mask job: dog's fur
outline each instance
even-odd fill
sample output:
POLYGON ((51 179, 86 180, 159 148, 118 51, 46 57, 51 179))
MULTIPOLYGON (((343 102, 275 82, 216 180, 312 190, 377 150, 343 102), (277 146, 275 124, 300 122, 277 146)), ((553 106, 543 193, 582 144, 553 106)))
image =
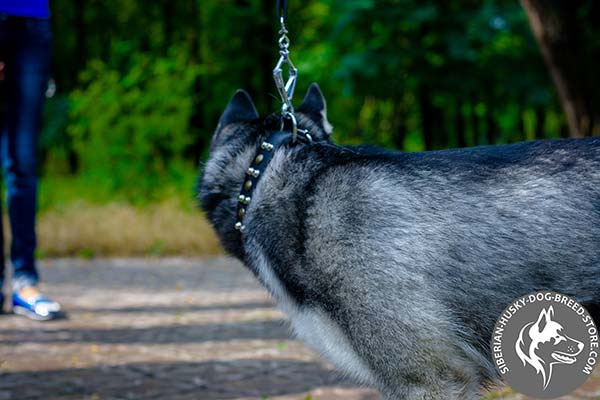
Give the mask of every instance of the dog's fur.
POLYGON ((520 330, 519 336, 515 346, 516 353, 523 363, 524 366, 529 365, 535 369, 537 374, 541 374, 543 382, 543 388, 546 389, 552 377, 554 365, 559 364, 572 364, 576 362, 576 358, 582 350, 584 346, 582 342, 570 337, 565 333, 565 329, 559 322, 554 320, 554 310, 552 306, 547 309, 542 309, 537 320, 527 324, 520 330))
POLYGON ((538 290, 551 290, 567 294, 588 307, 598 322, 600 299, 600 138, 543 141, 422 153, 391 152, 374 148, 337 146, 331 142, 324 97, 313 83, 297 113, 299 123, 318 143, 279 147, 256 189, 246 214, 243 240, 234 228, 237 196, 258 144, 279 124, 277 118, 260 119, 247 93, 238 90, 220 120, 200 182, 199 197, 226 250, 243 261, 266 286, 290 318, 295 333, 360 382, 378 387, 386 399, 475 399, 485 385, 498 377, 488 352, 492 329, 503 309, 516 297, 538 290))

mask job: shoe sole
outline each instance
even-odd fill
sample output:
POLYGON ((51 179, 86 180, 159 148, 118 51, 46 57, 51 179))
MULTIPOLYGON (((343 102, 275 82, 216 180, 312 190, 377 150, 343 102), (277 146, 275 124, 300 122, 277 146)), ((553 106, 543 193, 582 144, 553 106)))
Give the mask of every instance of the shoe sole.
POLYGON ((38 321, 46 321, 51 320, 55 318, 55 317, 52 312, 47 316, 41 316, 23 307, 19 306, 14 306, 13 309, 13 313, 16 314, 27 317, 27 318, 38 321))

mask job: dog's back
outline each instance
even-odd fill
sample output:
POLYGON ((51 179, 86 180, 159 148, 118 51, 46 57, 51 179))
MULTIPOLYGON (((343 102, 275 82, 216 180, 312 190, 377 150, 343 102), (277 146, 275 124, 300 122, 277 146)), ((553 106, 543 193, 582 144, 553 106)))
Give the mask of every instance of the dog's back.
POLYGON ((298 304, 319 308, 328 314, 347 336, 358 354, 389 387, 398 387, 401 381, 415 390, 441 373, 449 378, 439 384, 439 392, 468 394, 474 373, 484 381, 495 374, 488 352, 492 328, 503 308, 518 296, 535 290, 550 289, 570 295, 587 305, 600 305, 600 139, 591 139, 530 142, 512 145, 409 154, 322 145, 293 150, 272 167, 276 174, 265 177, 269 183, 259 193, 262 205, 254 214, 261 227, 250 228, 260 236, 248 243, 268 243, 267 258, 277 261, 274 269, 298 304), (285 183, 290 176, 297 181, 293 186, 285 183), (301 172, 300 165, 312 173, 301 172))

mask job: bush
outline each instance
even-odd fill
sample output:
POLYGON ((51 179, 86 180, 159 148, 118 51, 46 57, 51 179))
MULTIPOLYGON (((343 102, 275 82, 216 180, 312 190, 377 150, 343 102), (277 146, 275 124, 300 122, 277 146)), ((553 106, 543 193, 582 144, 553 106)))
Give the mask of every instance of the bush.
POLYGON ((193 87, 199 71, 197 66, 191 64, 185 51, 172 48, 168 57, 158 58, 142 53, 133 54, 125 67, 120 69, 123 73, 109 67, 101 61, 97 60, 90 63, 80 77, 84 88, 73 92, 70 97, 71 106, 68 133, 72 139, 81 174, 96 184, 135 202, 146 201, 157 194, 162 186, 169 181, 181 179, 182 171, 189 170, 183 159, 183 153, 190 141, 189 126, 193 105, 193 87))
POLYGON ((45 102, 42 129, 39 142, 40 158, 40 174, 47 176, 68 176, 76 172, 77 166, 77 160, 72 147, 72 139, 67 132, 67 128, 69 116, 69 97, 65 94, 60 93, 48 98, 45 102))

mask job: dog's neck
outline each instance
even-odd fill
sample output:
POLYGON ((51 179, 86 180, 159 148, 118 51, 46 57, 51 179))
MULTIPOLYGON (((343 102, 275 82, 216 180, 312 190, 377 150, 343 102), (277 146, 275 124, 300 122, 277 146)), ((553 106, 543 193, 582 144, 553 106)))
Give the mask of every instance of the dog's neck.
POLYGON ((245 233, 246 227, 244 221, 250 202, 253 201, 253 194, 259 182, 265 174, 266 170, 279 148, 286 147, 300 146, 314 142, 307 130, 299 129, 294 132, 290 129, 280 129, 271 131, 265 139, 259 141, 254 154, 250 161, 249 166, 244 172, 243 182, 239 193, 236 198, 237 206, 235 214, 235 221, 233 227, 241 236, 245 233))
POLYGON ((234 224, 234 228, 241 233, 245 231, 244 219, 248 206, 252 200, 254 191, 277 149, 283 145, 292 142, 293 136, 292 132, 279 130, 273 132, 263 141, 259 145, 249 167, 246 171, 246 175, 239 194, 237 200, 236 220, 234 224))
POLYGON ((319 157, 306 157, 305 149, 312 146, 305 145, 308 133, 312 136, 314 144, 328 141, 328 137, 324 136, 307 118, 299 114, 299 123, 302 128, 299 133, 299 140, 294 144, 290 142, 273 149, 270 153, 273 159, 269 162, 262 161, 261 170, 254 165, 255 161, 263 142, 269 142, 269 136, 279 128, 279 124, 264 122, 239 126, 224 127, 221 133, 221 141, 233 137, 233 141, 218 143, 205 167, 202 180, 201 197, 202 204, 226 251, 241 260, 245 259, 244 243, 250 237, 254 238, 258 233, 254 229, 264 229, 259 219, 255 220, 256 210, 269 207, 279 198, 278 193, 266 190, 265 186, 278 186, 289 178, 297 179, 306 168, 314 168, 319 162, 319 157), (243 193, 243 187, 250 176, 252 184, 252 195, 243 193), (248 168, 259 169, 260 183, 255 182, 254 176, 248 175, 248 168), (244 232, 234 228, 237 221, 247 226, 244 232), (249 204, 239 204, 241 194, 250 199, 249 204), (244 206, 244 217, 242 221, 238 221, 240 206, 244 206))

